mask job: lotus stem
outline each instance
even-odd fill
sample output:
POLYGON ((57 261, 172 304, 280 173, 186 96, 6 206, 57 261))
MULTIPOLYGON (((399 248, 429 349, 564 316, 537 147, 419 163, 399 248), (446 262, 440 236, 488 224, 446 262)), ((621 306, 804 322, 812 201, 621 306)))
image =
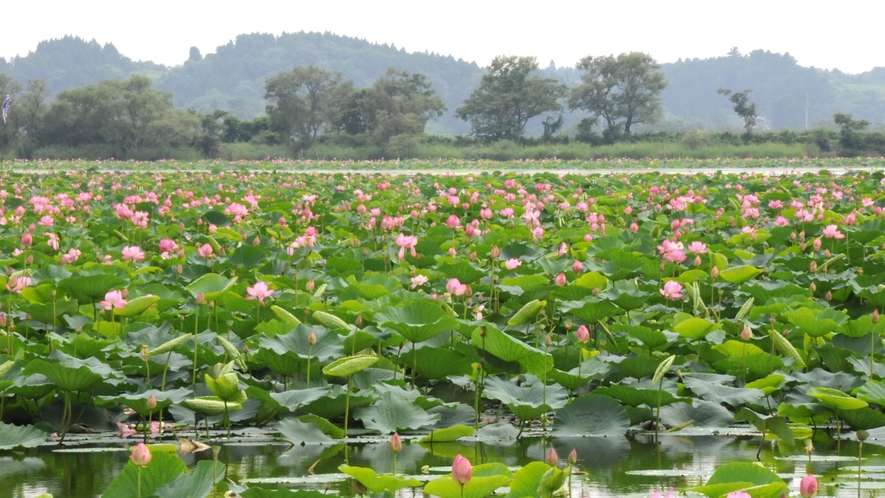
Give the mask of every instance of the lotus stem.
POLYGON ((306 386, 309 390, 310 386, 310 369, 311 359, 312 345, 309 345, 309 349, 307 363, 306 382, 306 386))
POLYGON ((195 317, 194 338, 194 348, 193 367, 192 382, 192 386, 196 384, 197 367, 198 355, 198 326, 200 309, 200 305, 197 304, 195 317))

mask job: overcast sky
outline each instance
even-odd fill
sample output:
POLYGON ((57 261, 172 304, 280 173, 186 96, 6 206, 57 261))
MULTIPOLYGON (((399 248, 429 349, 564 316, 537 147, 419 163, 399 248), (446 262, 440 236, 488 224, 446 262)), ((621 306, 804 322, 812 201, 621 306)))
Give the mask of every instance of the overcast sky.
POLYGON ((234 3, 198 0, 158 0, 130 2, 94 0, 4 2, 0 32, 0 57, 25 56, 41 41, 70 34, 101 43, 113 43, 122 54, 136 60, 148 60, 167 65, 183 64, 194 45, 205 55, 243 33, 326 32, 394 45, 410 52, 430 51, 487 65, 495 55, 536 56, 542 68, 553 59, 557 66, 573 66, 583 56, 638 51, 650 53, 658 62, 673 62, 680 58, 705 58, 725 55, 732 46, 744 53, 758 49, 794 55, 800 65, 858 73, 885 65, 881 24, 885 6, 877 0, 843 0, 835 3, 786 0, 747 0, 728 2, 709 0, 589 0, 538 2, 471 0, 424 1, 370 0, 294 0, 282 1, 252 0, 234 3))

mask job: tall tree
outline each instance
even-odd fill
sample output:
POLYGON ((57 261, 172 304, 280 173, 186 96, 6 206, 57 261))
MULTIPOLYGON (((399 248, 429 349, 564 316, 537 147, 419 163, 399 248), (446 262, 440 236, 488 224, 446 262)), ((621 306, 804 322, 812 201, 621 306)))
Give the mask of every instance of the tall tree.
POLYGON ((345 82, 341 74, 313 66, 298 66, 289 71, 281 73, 267 80, 265 97, 270 104, 266 107, 271 123, 271 129, 283 136, 295 139, 299 148, 307 148, 320 132, 339 119, 341 104, 352 91, 352 82, 345 82))
POLYGON ((621 53, 616 57, 612 55, 599 57, 588 56, 578 61, 577 68, 582 71, 580 84, 572 90, 568 105, 573 110, 579 109, 592 113, 595 117, 604 119, 609 128, 623 126, 623 132, 629 134, 634 124, 655 122, 661 113, 660 94, 667 84, 666 80, 657 63, 650 55, 639 52, 621 53))
POLYGON ((522 137, 527 121, 532 118, 546 112, 560 111, 562 107, 559 100, 567 95, 567 88, 555 80, 531 74, 539 68, 536 57, 498 56, 492 62, 487 73, 482 78, 479 86, 455 113, 457 117, 470 122, 473 135, 486 140, 515 139, 522 137))
POLYGON ((757 108, 755 103, 749 100, 749 94, 753 91, 749 89, 739 92, 734 92, 729 89, 721 88, 716 91, 722 95, 728 97, 729 101, 733 104, 733 108, 736 114, 744 120, 744 127, 746 131, 746 135, 749 136, 756 124, 757 112, 757 108))
POLYGON ((369 123, 372 142, 378 145, 386 144, 392 137, 400 135, 418 135, 424 133, 428 120, 441 116, 447 109, 423 74, 409 72, 391 67, 375 81, 373 86, 374 108, 374 122, 369 123))

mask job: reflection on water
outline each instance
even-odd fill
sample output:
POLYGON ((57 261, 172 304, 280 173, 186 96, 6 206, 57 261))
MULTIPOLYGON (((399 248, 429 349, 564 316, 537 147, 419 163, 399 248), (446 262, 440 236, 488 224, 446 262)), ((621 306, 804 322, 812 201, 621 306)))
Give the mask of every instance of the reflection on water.
MULTIPOLYGON (((673 491, 703 484, 720 464, 738 461, 754 461, 760 442, 760 437, 743 435, 662 436, 657 446, 650 436, 639 434, 628 437, 598 437, 576 438, 528 437, 522 440, 474 441, 429 445, 417 444, 417 438, 404 437, 406 443, 397 457, 398 474, 422 475, 422 467, 429 467, 431 475, 420 480, 426 480, 446 471, 457 454, 461 454, 474 463, 499 462, 512 468, 543 459, 552 446, 563 459, 574 448, 579 456, 572 485, 574 497, 648 496, 652 491, 673 491)), ((127 462, 128 452, 57 453, 51 445, 36 449, 20 452, 5 452, 0 460, 0 498, 25 498, 48 492, 57 497, 83 498, 99 496, 127 462)), ((329 489, 346 496, 352 495, 352 484, 343 478, 337 467, 345 462, 345 445, 290 447, 263 438, 222 445, 218 458, 227 465, 229 479, 252 486, 329 489)), ((817 475, 821 484, 821 496, 857 496, 857 441, 844 439, 839 446, 825 434, 817 432, 810 461, 803 451, 805 442, 797 440, 795 446, 765 442, 761 455, 762 463, 785 478, 793 491, 798 490, 798 482, 808 471, 817 475)), ((347 452, 350 465, 370 467, 379 472, 390 472, 393 462, 386 438, 350 445, 347 452)), ((872 438, 863 446, 864 470, 862 486, 865 496, 882 493, 885 488, 885 448, 872 438)), ((213 458, 212 451, 183 456, 185 463, 191 468, 200 460, 213 458)), ((405 490, 403 496, 413 496, 412 490, 405 490)))

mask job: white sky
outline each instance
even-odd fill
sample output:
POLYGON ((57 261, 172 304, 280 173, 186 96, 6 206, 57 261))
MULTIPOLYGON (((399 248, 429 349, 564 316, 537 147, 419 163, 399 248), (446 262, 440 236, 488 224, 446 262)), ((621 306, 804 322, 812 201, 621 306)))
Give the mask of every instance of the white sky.
POLYGON ((562 0, 557 2, 478 0, 419 1, 415 0, 251 0, 243 2, 192 0, 111 1, 101 0, 4 1, 0 31, 0 57, 26 56, 40 41, 70 35, 115 45, 120 53, 136 60, 149 60, 170 66, 183 63, 194 45, 205 55, 241 34, 326 31, 379 43, 391 43, 410 52, 430 51, 487 65, 495 55, 536 56, 543 68, 553 59, 558 66, 573 66, 583 56, 638 51, 650 53, 658 62, 673 62, 680 58, 705 58, 725 55, 735 45, 743 54, 759 48, 779 53, 789 52, 801 65, 857 73, 885 65, 881 23, 885 9, 881 0, 843 0, 839 2, 780 0, 746 0, 726 2, 718 0, 562 0))

